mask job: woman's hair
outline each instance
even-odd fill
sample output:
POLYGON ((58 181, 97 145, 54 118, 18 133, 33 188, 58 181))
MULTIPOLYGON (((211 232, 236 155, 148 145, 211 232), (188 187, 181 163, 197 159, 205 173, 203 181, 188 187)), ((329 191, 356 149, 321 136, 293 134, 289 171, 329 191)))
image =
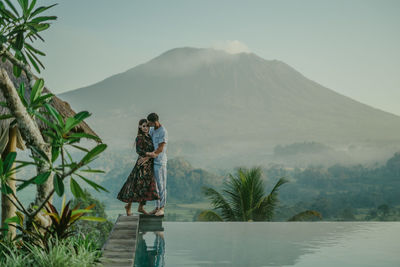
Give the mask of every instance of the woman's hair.
MULTIPOLYGON (((144 123, 147 123, 148 122, 147 119, 142 119, 140 120, 138 125, 140 126, 144 123)), ((138 135, 143 134, 144 134, 140 127, 138 127, 138 135)))

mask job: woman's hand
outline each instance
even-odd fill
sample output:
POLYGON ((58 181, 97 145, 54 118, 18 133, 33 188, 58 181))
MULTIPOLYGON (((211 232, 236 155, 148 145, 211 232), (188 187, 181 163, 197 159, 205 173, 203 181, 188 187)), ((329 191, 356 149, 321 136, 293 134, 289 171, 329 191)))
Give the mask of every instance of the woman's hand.
POLYGON ((142 165, 150 159, 150 157, 144 157, 140 158, 137 162, 137 163, 140 167, 142 165))

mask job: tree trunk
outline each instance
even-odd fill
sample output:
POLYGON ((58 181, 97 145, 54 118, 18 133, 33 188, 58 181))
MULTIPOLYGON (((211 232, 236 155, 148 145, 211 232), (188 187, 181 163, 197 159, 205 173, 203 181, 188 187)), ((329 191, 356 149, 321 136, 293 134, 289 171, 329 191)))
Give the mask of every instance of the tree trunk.
MULTIPOLYGON (((35 120, 28 114, 20 99, 14 86, 7 73, 4 69, 0 69, 0 89, 5 99, 11 113, 16 119, 19 130, 28 147, 35 147, 41 150, 51 158, 51 147, 44 139, 35 120)), ((46 183, 38 187, 35 204, 39 206, 42 204, 46 197, 52 191, 53 185, 52 177, 49 177, 46 183)), ((46 172, 49 168, 49 164, 44 164, 38 167, 38 172, 41 173, 46 172)))
MULTIPOLYGON (((2 194, 1 203, 1 215, 2 213, 1 219, 2 227, 4 227, 4 221, 8 218, 15 216, 16 208, 9 199, 5 197, 6 196, 2 194)), ((17 131, 16 127, 12 127, 14 128, 9 129, 9 140, 6 148, 2 155, 2 157, 3 161, 6 157, 8 153, 12 152, 16 152, 17 135, 16 131, 17 131)), ((16 191, 16 181, 14 180, 8 180, 8 184, 10 188, 14 191, 14 194, 16 191)), ((16 235, 16 231, 15 227, 10 226, 12 227, 9 227, 9 232, 8 232, 11 238, 14 238, 16 235)), ((10 176, 10 178, 15 179, 16 177, 15 172, 14 174, 10 176)), ((11 199, 15 200, 12 195, 8 195, 11 199)), ((16 166, 14 162, 13 167, 16 166)))

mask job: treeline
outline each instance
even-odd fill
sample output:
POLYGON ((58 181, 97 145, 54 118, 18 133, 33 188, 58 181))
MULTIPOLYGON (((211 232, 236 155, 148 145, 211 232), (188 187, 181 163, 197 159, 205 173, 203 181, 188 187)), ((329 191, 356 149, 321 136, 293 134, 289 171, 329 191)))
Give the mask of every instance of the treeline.
POLYGON ((264 170, 268 179, 275 180, 282 176, 289 178, 291 182, 284 188, 281 191, 280 197, 282 210, 281 211, 283 217, 294 209, 312 209, 317 210, 322 213, 324 219, 339 220, 400 220, 400 153, 396 153, 393 157, 388 160, 385 165, 371 168, 360 165, 349 166, 335 165, 328 168, 320 166, 311 166, 304 169, 288 169, 283 166, 274 166, 264 170))
MULTIPOLYGON (((263 169, 264 177, 267 186, 266 190, 270 191, 272 186, 280 177, 285 177, 290 181, 280 189, 279 196, 280 203, 276 210, 275 220, 284 220, 302 210, 315 210, 321 213, 324 220, 400 220, 400 153, 393 155, 383 166, 368 167, 361 165, 346 166, 337 164, 330 167, 318 166, 310 166, 306 168, 288 168, 283 165, 274 165, 263 169)), ((208 201, 201 190, 205 186, 220 189, 229 172, 234 174, 235 170, 226 170, 218 175, 199 168, 195 168, 183 158, 175 158, 168 161, 168 179, 167 183, 168 197, 168 203, 186 204, 208 201)), ((133 167, 132 161, 119 162, 118 167, 109 171, 101 184, 109 190, 111 194, 106 194, 109 199, 114 201, 117 194, 133 167)), ((117 161, 117 158, 110 157, 107 161, 117 161)))
MULTIPOLYGON (((206 200, 202 192, 202 187, 207 186, 220 187, 223 181, 223 177, 207 171, 203 169, 195 168, 189 163, 182 158, 175 158, 168 161, 167 176, 167 182, 168 202, 187 203, 192 203, 206 200)), ((124 183, 133 167, 133 163, 126 163, 109 171, 106 178, 101 184, 110 191, 109 197, 116 196, 124 183)))

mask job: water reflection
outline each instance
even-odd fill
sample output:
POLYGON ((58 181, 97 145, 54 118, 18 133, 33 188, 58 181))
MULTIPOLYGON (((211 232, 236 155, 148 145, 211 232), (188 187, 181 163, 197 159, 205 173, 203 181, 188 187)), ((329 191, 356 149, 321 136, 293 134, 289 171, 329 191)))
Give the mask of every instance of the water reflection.
POLYGON ((257 223, 171 223, 165 222, 164 226, 168 236, 168 247, 165 241, 163 228, 159 225, 144 224, 140 227, 137 243, 135 262, 134 267, 153 267, 157 266, 170 267, 178 266, 193 267, 241 267, 292 266, 300 267, 319 266, 335 267, 340 266, 378 266, 383 267, 400 266, 400 256, 398 252, 400 248, 400 223, 367 223, 355 222, 341 223, 331 222, 309 223, 289 223, 285 222, 257 223))
POLYGON ((165 255, 165 239, 163 231, 156 231, 154 232, 139 232, 136 251, 134 267, 165 267, 164 253, 165 255))

